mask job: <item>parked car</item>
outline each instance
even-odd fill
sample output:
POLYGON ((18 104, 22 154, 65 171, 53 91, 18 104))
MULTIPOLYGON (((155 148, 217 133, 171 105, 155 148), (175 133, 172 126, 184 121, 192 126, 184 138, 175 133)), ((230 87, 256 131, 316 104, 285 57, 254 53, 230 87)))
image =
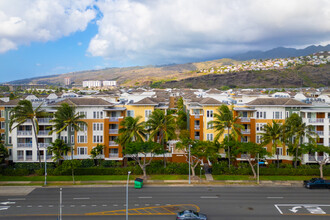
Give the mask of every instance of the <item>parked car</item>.
POLYGON ((180 220, 207 220, 207 216, 204 214, 200 213, 190 210, 185 210, 181 212, 180 211, 177 215, 177 218, 175 219, 180 220))
POLYGON ((305 187, 309 189, 316 188, 326 188, 330 189, 330 180, 325 180, 321 178, 313 178, 310 180, 305 180, 303 183, 305 187))

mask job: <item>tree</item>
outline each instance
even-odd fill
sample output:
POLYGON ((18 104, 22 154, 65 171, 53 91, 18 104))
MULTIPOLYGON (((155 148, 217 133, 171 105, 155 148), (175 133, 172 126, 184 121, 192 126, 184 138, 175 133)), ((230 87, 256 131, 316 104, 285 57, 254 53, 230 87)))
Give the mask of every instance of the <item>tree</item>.
MULTIPOLYGON (((234 116, 233 111, 229 109, 230 108, 226 105, 222 105, 216 110, 218 111, 214 115, 215 120, 209 122, 218 133, 216 135, 214 140, 216 143, 223 134, 224 134, 226 128, 227 130, 228 137, 230 136, 230 132, 231 130, 231 134, 237 142, 239 136, 241 136, 241 134, 240 130, 244 128, 241 124, 237 123, 238 117, 239 116, 234 116)), ((230 169, 230 148, 229 145, 227 149, 228 159, 228 165, 230 169)))
MULTIPOLYGON (((176 134, 175 133, 176 127, 175 118, 171 115, 165 115, 165 112, 161 110, 157 109, 153 111, 149 118, 149 119, 146 124, 149 128, 148 131, 150 132, 150 136, 151 140, 152 138, 156 139, 158 143, 159 143, 165 148, 168 141, 169 140, 176 138, 176 134)), ((165 152, 164 150, 164 167, 166 167, 165 152)))
POLYGON ((9 126, 11 131, 24 123, 31 120, 35 140, 37 147, 37 152, 40 168, 42 167, 41 162, 40 153, 38 144, 38 140, 37 136, 39 132, 38 118, 44 117, 48 115, 45 111, 41 109, 41 104, 36 108, 33 107, 31 101, 27 100, 20 100, 17 105, 10 112, 11 116, 10 117, 10 121, 9 126))
POLYGON ((284 131, 285 127, 281 124, 273 119, 272 124, 269 123, 263 127, 262 131, 264 131, 264 133, 260 133, 260 135, 262 135, 261 139, 262 143, 263 146, 268 144, 271 143, 272 143, 272 150, 274 154, 276 151, 277 158, 277 166, 279 169, 279 152, 277 151, 277 147, 282 144, 281 138, 282 139, 283 139, 285 130, 284 131))
POLYGON ((269 156, 271 155, 265 148, 260 145, 252 142, 242 143, 244 142, 239 142, 238 145, 234 145, 239 147, 233 149, 233 154, 241 154, 241 158, 243 159, 247 159, 248 162, 250 166, 254 176, 255 179, 256 177, 256 172, 254 166, 257 164, 256 157, 259 156, 259 158, 265 158, 265 156, 269 156))
POLYGON ((132 117, 126 117, 120 124, 121 128, 119 129, 119 133, 118 142, 124 147, 128 145, 130 143, 134 141, 142 142, 146 136, 145 122, 139 122, 142 117, 138 116, 134 118, 132 117))
POLYGON ((207 141, 193 140, 189 139, 185 139, 180 142, 177 143, 176 147, 179 149, 184 151, 187 159, 188 164, 189 162, 189 145, 190 147, 190 158, 191 170, 192 176, 195 176, 195 169, 202 161, 205 158, 209 159, 209 158, 218 156, 218 149, 215 143, 213 142, 207 141))
POLYGON ((132 142, 127 145, 123 151, 125 155, 127 155, 136 161, 142 170, 143 172, 143 178, 146 179, 147 177, 146 167, 150 164, 152 160, 155 155, 158 155, 163 153, 163 146, 158 143, 157 143, 150 141, 144 142, 138 141, 136 142, 132 142), (143 157, 139 156, 143 155, 143 157), (149 159, 146 158, 148 157, 149 159))
MULTIPOLYGON (((60 133, 66 129, 67 129, 68 135, 70 132, 72 127, 75 132, 77 131, 81 131, 82 130, 81 125, 86 125, 87 127, 87 122, 80 120, 86 117, 85 116, 78 113, 76 113, 76 110, 74 106, 71 106, 67 103, 62 103, 57 109, 55 113, 55 118, 50 121, 50 122, 54 123, 52 131, 50 133, 56 132, 59 136, 61 134, 60 133)), ((71 138, 68 138, 69 145, 71 148, 71 160, 73 160, 73 148, 71 145, 71 138)), ((73 184, 74 182, 74 166, 70 166, 72 167, 72 172, 73 184)))
POLYGON ((0 143, 0 164, 2 164, 9 155, 8 150, 4 145, 5 144, 0 143))
POLYGON ((291 152, 295 152, 295 160, 294 167, 297 168, 298 155, 299 149, 299 145, 302 144, 304 136, 305 137, 307 137, 311 143, 315 143, 315 139, 311 135, 316 135, 317 136, 316 132, 313 131, 314 127, 311 125, 306 125, 298 114, 294 113, 288 118, 286 120, 285 124, 286 134, 292 141, 289 145, 290 150, 291 152))
MULTIPOLYGON (((101 144, 97 144, 97 146, 92 149, 90 153, 93 160, 94 158, 94 160, 102 154, 104 147, 105 146, 101 144)), ((97 158, 99 159, 99 163, 97 164, 101 164, 100 163, 101 158, 97 158)))
POLYGON ((55 141, 50 144, 52 145, 48 147, 48 152, 53 154, 53 158, 52 156, 53 161, 57 163, 59 166, 61 160, 63 159, 63 154, 67 154, 67 153, 70 149, 70 148, 64 141, 60 139, 56 139, 55 141))
POLYGON ((330 159, 329 154, 330 156, 330 148, 326 146, 315 144, 317 143, 307 143, 309 144, 305 144, 301 145, 302 149, 303 149, 303 153, 308 153, 319 165, 320 174, 320 178, 323 178, 323 168, 327 163, 330 159), (317 156, 314 155, 317 154, 317 156))

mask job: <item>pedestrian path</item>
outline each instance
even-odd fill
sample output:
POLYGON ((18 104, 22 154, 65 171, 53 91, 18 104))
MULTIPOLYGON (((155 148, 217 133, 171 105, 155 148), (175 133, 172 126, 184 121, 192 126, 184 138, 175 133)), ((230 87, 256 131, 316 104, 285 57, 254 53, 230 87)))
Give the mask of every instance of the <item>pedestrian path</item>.
POLYGON ((209 181, 213 181, 214 180, 212 174, 205 174, 206 180, 209 181))

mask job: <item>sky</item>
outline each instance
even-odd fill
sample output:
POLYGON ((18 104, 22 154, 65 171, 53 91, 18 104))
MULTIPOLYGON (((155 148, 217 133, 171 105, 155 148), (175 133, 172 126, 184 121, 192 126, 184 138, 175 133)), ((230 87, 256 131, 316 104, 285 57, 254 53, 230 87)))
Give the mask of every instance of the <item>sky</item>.
POLYGON ((252 50, 268 50, 279 46, 301 48, 311 45, 326 45, 330 43, 330 0, 182 0, 4 0, 0 0, 0 82, 85 70, 142 65, 156 65, 202 61, 226 57, 252 50))

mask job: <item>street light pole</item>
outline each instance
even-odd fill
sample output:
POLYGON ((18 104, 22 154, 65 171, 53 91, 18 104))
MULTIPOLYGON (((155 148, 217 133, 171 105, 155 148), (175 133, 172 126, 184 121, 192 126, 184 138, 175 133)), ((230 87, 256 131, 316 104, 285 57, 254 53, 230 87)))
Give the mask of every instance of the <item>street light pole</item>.
POLYGON ((46 187, 47 183, 47 148, 45 145, 45 155, 44 153, 45 157, 44 161, 45 159, 45 180, 44 184, 46 187))
POLYGON ((201 181, 201 172, 203 168, 202 166, 200 169, 200 183, 201 181))
POLYGON ((257 159, 257 183, 259 186, 259 154, 258 152, 257 159))
POLYGON ((62 220, 62 188, 60 188, 60 208, 59 212, 60 210, 59 216, 59 220, 62 220))
POLYGON ((126 220, 128 220, 128 188, 129 180, 129 176, 131 172, 132 171, 128 171, 127 183, 126 188, 126 220))
POLYGON ((190 170, 191 166, 190 157, 191 159, 190 152, 191 145, 189 145, 189 184, 191 184, 191 173, 190 175, 191 171, 190 170))

